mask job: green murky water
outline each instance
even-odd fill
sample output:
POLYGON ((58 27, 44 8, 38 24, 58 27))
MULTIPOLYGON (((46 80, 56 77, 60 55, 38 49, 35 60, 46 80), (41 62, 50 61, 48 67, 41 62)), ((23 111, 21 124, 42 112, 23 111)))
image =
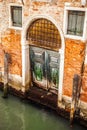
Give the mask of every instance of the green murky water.
POLYGON ((36 106, 29 103, 26 103, 22 102, 17 98, 10 95, 8 99, 3 99, 2 96, 2 92, 0 92, 0 130, 85 130, 87 129, 83 127, 76 124, 74 124, 73 128, 70 128, 69 123, 69 121, 58 116, 56 116, 50 111, 43 109, 45 108, 40 108, 36 106))

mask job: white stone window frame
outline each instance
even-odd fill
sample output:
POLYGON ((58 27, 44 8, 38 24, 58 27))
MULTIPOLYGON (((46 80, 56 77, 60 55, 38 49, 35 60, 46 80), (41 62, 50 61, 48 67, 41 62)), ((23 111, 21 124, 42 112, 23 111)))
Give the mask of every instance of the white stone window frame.
POLYGON ((23 5, 19 5, 14 3, 15 4, 11 3, 9 5, 9 28, 12 29, 18 30, 22 30, 23 22, 23 5), (13 27, 12 22, 11 9, 12 6, 17 7, 21 7, 22 9, 22 26, 20 27, 14 26, 13 27))
POLYGON ((86 30, 87 26, 86 24, 87 22, 87 9, 85 8, 79 8, 75 7, 65 6, 64 11, 64 21, 63 26, 64 34, 65 38, 74 39, 75 40, 79 40, 86 41, 87 37, 86 39, 87 35, 86 37, 87 28, 86 30), (83 29, 83 34, 84 35, 80 36, 75 35, 67 34, 68 20, 68 11, 81 11, 85 12, 85 15, 83 29))

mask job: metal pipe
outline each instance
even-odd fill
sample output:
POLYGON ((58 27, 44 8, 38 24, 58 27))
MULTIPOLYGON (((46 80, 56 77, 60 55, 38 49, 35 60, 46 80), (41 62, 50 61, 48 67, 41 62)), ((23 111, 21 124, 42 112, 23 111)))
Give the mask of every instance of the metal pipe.
POLYGON ((24 6, 24 1, 22 0, 21 1, 24 6))

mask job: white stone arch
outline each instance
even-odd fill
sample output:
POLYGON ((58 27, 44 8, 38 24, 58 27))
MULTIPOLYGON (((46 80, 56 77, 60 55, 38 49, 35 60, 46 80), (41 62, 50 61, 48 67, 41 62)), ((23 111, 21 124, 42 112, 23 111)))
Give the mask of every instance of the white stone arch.
POLYGON ((64 57, 65 45, 64 38, 62 30, 59 25, 57 21, 53 18, 51 16, 45 15, 36 15, 29 17, 29 18, 24 26, 23 25, 22 38, 21 42, 22 48, 22 83, 23 87, 22 91, 24 91, 27 84, 29 86, 30 79, 29 70, 30 72, 29 57, 29 45, 26 39, 27 31, 27 30, 33 21, 35 21, 35 20, 43 18, 48 20, 50 21, 55 25, 59 32, 61 37, 61 49, 59 50, 60 56, 60 62, 59 77, 59 82, 58 97, 58 101, 61 101, 62 99, 62 90, 63 84, 64 68, 64 57))

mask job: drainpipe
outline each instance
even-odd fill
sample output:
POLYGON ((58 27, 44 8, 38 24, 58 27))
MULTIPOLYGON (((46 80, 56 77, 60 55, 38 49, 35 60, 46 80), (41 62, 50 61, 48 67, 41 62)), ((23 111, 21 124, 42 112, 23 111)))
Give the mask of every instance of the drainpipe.
POLYGON ((24 5, 25 1, 24 3, 24 0, 18 0, 19 3, 23 5, 24 5))
POLYGON ((21 2, 24 6, 24 1, 22 0, 21 1, 21 2))

